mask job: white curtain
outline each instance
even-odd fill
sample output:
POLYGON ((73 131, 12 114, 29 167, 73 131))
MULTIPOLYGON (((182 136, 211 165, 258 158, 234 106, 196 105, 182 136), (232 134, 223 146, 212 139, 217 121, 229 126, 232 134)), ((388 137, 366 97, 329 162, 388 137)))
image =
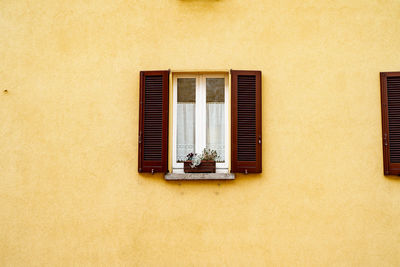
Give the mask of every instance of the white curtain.
POLYGON ((177 161, 184 161, 187 154, 192 153, 190 152, 195 152, 195 103, 178 103, 177 106, 177 161))
POLYGON ((206 140, 207 144, 207 147, 213 150, 216 150, 219 157, 218 162, 225 162, 225 128, 224 103, 217 102, 215 103, 207 103, 207 130, 206 134, 207 134, 206 140))
MULTIPOLYGON (((177 161, 184 161, 187 154, 195 151, 195 103, 177 103, 177 161)), ((213 150, 216 150, 219 157, 218 162, 225 162, 225 116, 224 103, 218 103, 207 103, 206 110, 207 121, 206 130, 206 143, 207 147, 213 150)), ((196 152, 200 153, 203 151, 198 151, 196 152)))

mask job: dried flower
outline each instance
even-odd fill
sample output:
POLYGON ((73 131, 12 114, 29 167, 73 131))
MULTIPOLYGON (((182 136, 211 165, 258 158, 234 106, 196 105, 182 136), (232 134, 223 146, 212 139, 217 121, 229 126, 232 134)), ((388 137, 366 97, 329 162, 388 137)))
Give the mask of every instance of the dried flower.
POLYGON ((201 155, 195 154, 195 155, 192 159, 191 168, 194 168, 200 165, 202 160, 201 155))
POLYGON ((202 159, 205 160, 216 160, 218 156, 216 150, 212 150, 209 148, 204 148, 202 155, 202 159))
POLYGON ((189 161, 193 159, 192 158, 197 154, 193 153, 190 153, 186 155, 185 160, 185 161, 189 161))

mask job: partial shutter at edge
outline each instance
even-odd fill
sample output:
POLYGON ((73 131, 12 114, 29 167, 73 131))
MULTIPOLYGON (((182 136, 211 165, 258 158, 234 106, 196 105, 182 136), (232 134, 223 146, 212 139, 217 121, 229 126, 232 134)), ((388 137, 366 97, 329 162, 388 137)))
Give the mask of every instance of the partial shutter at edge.
POLYGON ((261 173, 262 169, 262 133, 261 124, 262 120, 261 116, 262 112, 261 103, 262 100, 261 95, 261 71, 247 71, 231 70, 231 158, 231 172, 238 173, 261 173))
POLYGON ((382 140, 383 152, 384 174, 387 175, 400 175, 400 72, 380 72, 381 92, 381 104, 382 126, 382 140))
POLYGON ((138 172, 161 172, 166 173, 168 170, 168 139, 169 99, 169 71, 140 71, 140 99, 139 122, 139 136, 138 155, 139 153, 138 168, 138 172))

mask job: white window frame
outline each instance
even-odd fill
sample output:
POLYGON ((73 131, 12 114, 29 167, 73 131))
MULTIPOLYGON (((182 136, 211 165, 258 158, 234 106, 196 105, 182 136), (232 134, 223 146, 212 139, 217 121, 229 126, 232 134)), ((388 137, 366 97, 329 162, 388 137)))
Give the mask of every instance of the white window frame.
POLYGON ((177 118, 176 108, 177 104, 177 78, 196 78, 196 105, 195 118, 196 122, 195 133, 195 153, 201 153, 206 144, 206 116, 203 114, 206 114, 206 78, 224 78, 225 84, 224 99, 225 97, 225 162, 221 163, 216 162, 216 173, 227 173, 228 171, 230 159, 230 147, 229 143, 230 139, 230 127, 229 120, 230 116, 229 111, 229 75, 226 73, 188 73, 184 74, 173 74, 173 133, 172 163, 172 168, 174 173, 183 173, 183 163, 177 163, 176 158, 177 118), (202 125, 204 127, 198 127, 202 125))

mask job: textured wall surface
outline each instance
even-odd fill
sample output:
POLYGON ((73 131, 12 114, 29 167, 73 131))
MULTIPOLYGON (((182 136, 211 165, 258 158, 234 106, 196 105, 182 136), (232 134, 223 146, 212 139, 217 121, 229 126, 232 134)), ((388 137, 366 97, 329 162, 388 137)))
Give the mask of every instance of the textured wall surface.
POLYGON ((340 0, 318 1, 288 0, 99 0, 83 1, 39 0, 1 0, 0 8, 0 266, 7 266, 280 266, 400 266, 400 181, 393 177, 383 177, 381 135, 379 71, 400 71, 400 2, 393 0, 340 0), (138 175, 137 168, 139 70, 168 69, 255 69, 263 71, 263 173, 259 175, 238 175, 234 182, 166 182, 161 175, 138 175))

